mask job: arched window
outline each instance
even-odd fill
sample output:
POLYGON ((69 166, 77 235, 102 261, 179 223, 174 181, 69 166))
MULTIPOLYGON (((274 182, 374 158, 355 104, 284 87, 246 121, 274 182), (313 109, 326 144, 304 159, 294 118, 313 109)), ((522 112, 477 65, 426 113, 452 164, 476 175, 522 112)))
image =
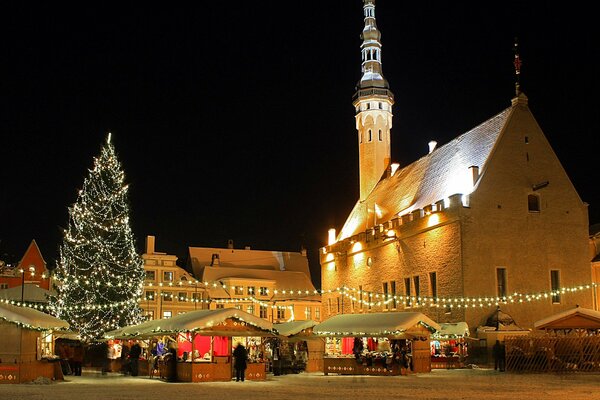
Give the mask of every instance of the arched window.
POLYGON ((382 130, 379 130, 378 133, 378 140, 381 141, 382 141, 382 130))
POLYGON ((534 194, 529 194, 528 197, 528 208, 529 212, 540 212, 540 198, 538 195, 534 194))
POLYGON ((368 133, 368 141, 371 142, 372 140, 372 132, 369 128, 368 133))

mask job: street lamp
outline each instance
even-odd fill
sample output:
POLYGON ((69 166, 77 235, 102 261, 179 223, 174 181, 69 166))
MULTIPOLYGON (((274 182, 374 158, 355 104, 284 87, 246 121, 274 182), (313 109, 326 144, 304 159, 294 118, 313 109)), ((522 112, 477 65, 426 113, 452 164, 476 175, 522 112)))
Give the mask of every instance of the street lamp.
MULTIPOLYGON (((19 271, 21 272, 22 278, 22 282, 21 299, 21 303, 25 302, 24 301, 24 294, 25 274, 25 270, 21 268, 19 271)), ((29 272, 32 278, 35 276, 35 266, 31 265, 30 265, 28 269, 29 272)))

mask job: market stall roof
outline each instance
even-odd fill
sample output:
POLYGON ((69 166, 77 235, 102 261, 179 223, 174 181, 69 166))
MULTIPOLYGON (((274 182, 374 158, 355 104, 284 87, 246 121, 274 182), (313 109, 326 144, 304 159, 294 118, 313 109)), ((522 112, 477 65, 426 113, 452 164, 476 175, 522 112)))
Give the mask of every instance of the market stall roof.
POLYGON ((24 302, 48 303, 48 296, 56 295, 56 291, 49 291, 43 288, 40 288, 39 285, 26 283, 23 287, 17 286, 10 288, 0 290, 0 298, 15 301, 20 301, 22 297, 24 302))
POLYGON ((534 323, 534 327, 537 329, 600 329, 600 311, 579 307, 575 307, 542 319, 534 323))
POLYGON ((150 320, 138 325, 131 326, 109 332, 104 336, 107 338, 118 338, 149 337, 163 334, 167 334, 183 332, 192 332, 201 333, 205 330, 212 335, 217 336, 229 336, 241 333, 240 331, 229 331, 226 329, 219 330, 218 325, 231 318, 238 320, 256 328, 260 331, 269 335, 274 335, 273 330, 273 324, 263 319, 243 311, 233 308, 209 310, 196 310, 167 319, 150 320))
POLYGON ((131 325, 126 327, 122 327, 105 333, 104 337, 108 339, 123 339, 127 338, 138 337, 147 332, 151 332, 151 331, 156 325, 159 320, 151 320, 135 325, 131 325))
POLYGON ((69 329, 69 323, 63 320, 29 307, 24 307, 16 306, 0 302, 0 318, 12 323, 20 324, 26 328, 40 330, 52 330, 69 329))
POLYGON ((436 338, 458 338, 465 337, 469 336, 469 328, 467 322, 458 322, 456 323, 440 323, 440 330, 435 332, 433 336, 436 338))
POLYGON ((432 332, 440 330, 440 325, 422 313, 418 312, 386 312, 384 313, 356 314, 350 314, 336 315, 317 325, 313 329, 313 333, 317 335, 326 336, 391 336, 409 332, 420 324, 432 332))
POLYGON ((304 321, 293 321, 282 323, 272 325, 278 333, 283 336, 289 336, 297 334, 301 332, 302 330, 314 327, 318 323, 312 320, 308 320, 304 321))

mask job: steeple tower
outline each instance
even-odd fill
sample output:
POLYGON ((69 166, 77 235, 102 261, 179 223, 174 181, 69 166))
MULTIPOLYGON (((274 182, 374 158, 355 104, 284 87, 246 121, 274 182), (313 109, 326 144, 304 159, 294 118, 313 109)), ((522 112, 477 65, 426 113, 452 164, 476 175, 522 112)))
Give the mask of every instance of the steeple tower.
POLYGON ((376 25, 375 12, 375 0, 363 0, 364 20, 365 24, 361 36, 363 41, 361 46, 362 58, 362 76, 357 85, 353 101, 356 112, 356 127, 358 131, 359 153, 360 196, 360 201, 364 201, 390 165, 390 131, 392 127, 392 107, 394 103, 394 97, 382 72, 381 51, 381 34, 376 25))

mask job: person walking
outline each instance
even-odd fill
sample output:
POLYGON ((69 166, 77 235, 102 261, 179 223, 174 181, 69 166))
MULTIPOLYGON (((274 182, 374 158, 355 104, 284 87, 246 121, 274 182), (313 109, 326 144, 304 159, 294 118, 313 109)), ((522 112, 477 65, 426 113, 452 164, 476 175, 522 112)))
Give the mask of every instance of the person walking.
POLYGON ((129 370, 131 374, 131 376, 138 376, 139 370, 139 358, 141 354, 141 347, 138 341, 136 340, 129 352, 129 370))
POLYGON ((233 353, 234 360, 234 367, 236 371, 236 381, 244 381, 245 377, 245 370, 247 366, 247 356, 248 358, 247 352, 244 346, 240 343, 238 343, 233 353))
POLYGON ((83 344, 79 343, 74 346, 73 351, 72 361, 73 367, 72 366, 73 371, 73 375, 77 376, 81 376, 82 374, 82 365, 84 358, 84 349, 83 344))

